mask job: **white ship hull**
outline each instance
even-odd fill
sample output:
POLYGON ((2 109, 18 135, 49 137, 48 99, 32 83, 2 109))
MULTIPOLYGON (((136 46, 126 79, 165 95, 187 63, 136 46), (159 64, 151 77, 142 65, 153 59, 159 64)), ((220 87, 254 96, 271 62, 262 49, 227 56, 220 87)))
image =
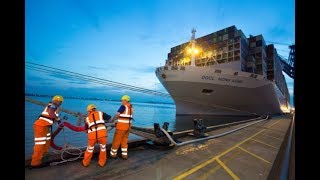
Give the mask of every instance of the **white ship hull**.
POLYGON ((254 115, 277 114, 288 112, 290 108, 289 105, 288 98, 285 98, 273 81, 262 78, 263 76, 240 71, 234 67, 239 67, 238 61, 233 63, 229 63, 219 66, 196 67, 192 66, 180 67, 159 67, 156 71, 156 75, 161 83, 167 90, 173 99, 176 105, 176 115, 188 114, 225 115, 254 115), (215 72, 215 70, 221 70, 221 72, 215 72), (233 73, 238 72, 237 76, 233 73))

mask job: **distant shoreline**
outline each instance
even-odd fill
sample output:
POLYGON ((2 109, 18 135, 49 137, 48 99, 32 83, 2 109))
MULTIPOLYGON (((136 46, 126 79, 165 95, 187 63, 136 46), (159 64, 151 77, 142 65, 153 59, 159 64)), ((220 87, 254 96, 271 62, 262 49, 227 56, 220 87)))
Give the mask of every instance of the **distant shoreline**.
MULTIPOLYGON (((100 98, 94 97, 83 97, 67 96, 62 96, 66 99, 72 99, 87 100, 91 100, 104 101, 119 102, 119 100, 107 99, 100 98)), ((50 98, 54 96, 54 95, 35 94, 33 93, 25 93, 25 96, 40 97, 46 97, 50 98)), ((139 103, 144 103, 155 104, 159 104, 174 105, 174 103, 157 102, 154 102, 151 101, 147 102, 136 102, 139 103)))

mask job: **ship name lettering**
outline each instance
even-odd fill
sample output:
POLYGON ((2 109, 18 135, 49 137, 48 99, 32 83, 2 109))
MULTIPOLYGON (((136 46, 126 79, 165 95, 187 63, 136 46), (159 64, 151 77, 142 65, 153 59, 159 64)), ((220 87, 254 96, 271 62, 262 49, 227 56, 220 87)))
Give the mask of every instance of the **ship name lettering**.
MULTIPOLYGON (((223 81, 237 83, 243 83, 243 80, 234 79, 224 78, 218 78, 219 81, 223 81)), ((214 77, 212 76, 207 76, 203 75, 201 78, 201 79, 208 80, 214 80, 214 77)))
POLYGON ((232 79, 224 78, 220 78, 217 80, 223 81, 227 81, 228 82, 232 79))
POLYGON ((204 74, 201 78, 201 79, 210 80, 214 80, 214 77, 210 76, 204 76, 204 74))

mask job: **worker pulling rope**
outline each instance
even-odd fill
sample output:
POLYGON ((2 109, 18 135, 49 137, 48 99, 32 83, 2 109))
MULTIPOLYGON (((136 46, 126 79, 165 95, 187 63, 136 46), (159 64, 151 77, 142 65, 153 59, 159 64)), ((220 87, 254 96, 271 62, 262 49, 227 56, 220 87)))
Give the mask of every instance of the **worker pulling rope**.
MULTIPOLYGON (((68 127, 71 130, 77 132, 82 132, 86 131, 86 130, 85 126, 75 126, 71 124, 68 122, 62 122, 52 135, 51 146, 52 147, 58 151, 53 151, 56 153, 61 153, 61 160, 63 161, 54 162, 50 163, 50 166, 52 166, 63 163, 67 162, 74 161, 78 160, 79 158, 83 158, 82 155, 85 151, 85 148, 88 146, 78 147, 66 144, 65 136, 64 134, 64 139, 65 143, 64 147, 58 146, 54 143, 54 139, 57 134, 62 130, 64 131, 64 127, 68 127), (65 159, 64 156, 65 153, 77 157, 68 158, 70 159, 65 159)), ((116 125, 113 123, 105 123, 105 124, 107 128, 111 129, 116 125)))

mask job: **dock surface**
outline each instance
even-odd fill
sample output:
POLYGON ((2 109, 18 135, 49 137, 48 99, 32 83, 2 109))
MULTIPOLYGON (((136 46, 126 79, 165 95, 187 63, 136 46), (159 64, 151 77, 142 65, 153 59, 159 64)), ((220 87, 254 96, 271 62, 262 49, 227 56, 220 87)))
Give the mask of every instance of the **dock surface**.
MULTIPOLYGON (((128 160, 108 158, 105 167, 99 167, 97 161, 98 157, 96 153, 93 157, 90 166, 84 168, 81 163, 81 159, 75 161, 62 164, 35 169, 25 169, 25 179, 29 180, 44 179, 122 179, 126 180, 131 179, 228 179, 267 179, 270 173, 286 134, 289 129, 292 119, 287 115, 282 115, 253 125, 230 134, 221 137, 179 147, 169 148, 158 148, 150 144, 145 144, 128 150, 128 160)), ((245 124, 240 124, 230 127, 223 128, 207 133, 211 135, 219 134, 242 126, 245 124)), ((184 141, 192 137, 186 137, 178 139, 184 141)), ((113 141, 109 139, 108 142, 113 141)))

